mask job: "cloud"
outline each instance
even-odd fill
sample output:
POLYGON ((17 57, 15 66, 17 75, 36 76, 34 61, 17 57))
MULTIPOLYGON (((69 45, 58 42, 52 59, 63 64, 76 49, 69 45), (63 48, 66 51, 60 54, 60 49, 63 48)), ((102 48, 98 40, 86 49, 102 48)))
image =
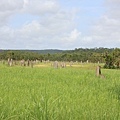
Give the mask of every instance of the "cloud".
POLYGON ((74 29, 71 33, 69 37, 68 36, 68 41, 74 42, 76 40, 80 37, 81 33, 76 29, 74 29))
POLYGON ((58 0, 1 0, 0 9, 0 38, 1 42, 0 47, 3 48, 8 48, 21 49, 19 48, 28 49, 42 49, 51 48, 68 49, 72 49, 78 47, 120 47, 120 35, 119 37, 120 29, 120 10, 119 6, 120 4, 119 0, 105 0, 105 2, 104 6, 106 11, 98 18, 93 16, 95 19, 94 24, 91 18, 89 20, 90 15, 84 14, 85 15, 79 13, 81 12, 75 9, 75 4, 73 5, 74 7, 61 6, 60 1, 58 0), (10 20, 12 21, 12 20, 19 23, 18 27, 14 27, 14 22, 11 23, 10 20), (20 22, 22 20, 16 19, 16 17, 23 19, 23 20, 24 21, 20 22), (26 15, 27 19, 24 18, 26 15), (78 20, 79 17, 80 23, 78 20), (88 24, 91 23, 91 25, 88 24))
MULTIPOLYGON (((79 30, 78 32, 75 28, 74 18, 75 16, 75 12, 71 10, 72 11, 63 10, 58 3, 57 0, 20 0, 22 1, 14 0, 12 1, 8 0, 6 1, 2 0, 0 10, 1 8, 0 17, 0 23, 1 27, 0 28, 0 32, 1 48, 19 48, 36 49, 47 48, 51 46, 52 47, 57 47, 61 46, 62 48, 62 44, 65 43, 65 40, 72 42, 76 40, 79 35, 79 30), (15 28, 11 26, 13 25, 9 23, 10 17, 12 21, 17 13, 17 15, 27 14, 31 14, 37 16, 39 16, 39 19, 37 19, 27 22, 27 21, 18 28, 15 28)), ((20 21, 16 21, 14 22, 18 22, 20 21)))
POLYGON ((0 3, 0 12, 13 11, 18 10, 22 8, 23 8, 24 1, 23 0, 17 1, 19 0, 1 0, 0 3))
POLYGON ((74 43, 77 39, 81 33, 75 28, 73 18, 74 20, 74 12, 72 11, 66 11, 60 10, 60 11, 54 14, 50 14, 52 15, 42 17, 42 19, 38 20, 34 20, 28 23, 24 24, 19 28, 17 28, 15 29, 9 26, 4 26, 0 28, 1 34, 0 38, 4 44, 3 43, 3 48, 11 48, 16 48, 33 49, 37 49, 54 48, 61 48, 68 47, 68 43, 70 45, 74 43))
POLYGON ((6 25, 9 20, 10 17, 17 12, 23 8, 23 4, 24 4, 23 0, 17 1, 19 0, 1 0, 0 3, 0 26, 2 26, 6 25))
POLYGON ((120 30, 120 8, 118 6, 120 5, 120 1, 118 0, 106 0, 105 3, 106 9, 106 13, 105 11, 103 15, 102 15, 98 21, 95 22, 97 23, 93 25, 90 33, 88 36, 90 39, 91 37, 91 42, 90 42, 92 46, 97 47, 95 46, 111 47, 120 47, 120 34, 119 36, 120 30))
POLYGON ((41 15, 50 14, 50 13, 52 14, 57 12, 59 8, 59 6, 57 2, 55 1, 57 0, 1 0, 0 3, 0 26, 3 26, 7 24, 10 18, 14 17, 14 15, 19 14, 28 14, 37 15, 41 17, 41 15))
POLYGON ((32 14, 36 15, 34 14, 38 15, 52 13, 56 13, 54 12, 58 11, 59 7, 58 2, 57 4, 56 0, 24 0, 24 8, 23 12, 27 12, 31 14, 32 14))

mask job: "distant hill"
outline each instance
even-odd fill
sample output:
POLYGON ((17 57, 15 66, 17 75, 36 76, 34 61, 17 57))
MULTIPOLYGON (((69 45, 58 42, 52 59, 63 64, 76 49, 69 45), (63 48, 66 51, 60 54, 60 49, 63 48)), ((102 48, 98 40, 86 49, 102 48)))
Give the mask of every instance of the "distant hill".
POLYGON ((28 52, 32 52, 42 54, 48 54, 49 52, 49 54, 64 53, 64 54, 69 53, 69 54, 76 53, 76 54, 81 53, 81 54, 86 53, 102 53, 106 52, 110 53, 116 48, 76 48, 73 50, 66 50, 52 49, 37 50, 22 49, 17 50, 13 49, 0 49, 0 52, 9 51, 15 51, 28 52))
POLYGON ((41 54, 48 54, 49 53, 50 54, 61 53, 65 50, 52 49, 38 50, 22 50, 24 49, 20 50, 15 50, 11 49, 5 50, 0 49, 0 52, 7 51, 15 51, 28 52, 33 52, 41 54))
POLYGON ((43 50, 25 50, 29 52, 29 51, 38 53, 43 54, 48 54, 49 52, 49 54, 62 53, 63 51, 64 50, 52 49, 47 49, 43 50))

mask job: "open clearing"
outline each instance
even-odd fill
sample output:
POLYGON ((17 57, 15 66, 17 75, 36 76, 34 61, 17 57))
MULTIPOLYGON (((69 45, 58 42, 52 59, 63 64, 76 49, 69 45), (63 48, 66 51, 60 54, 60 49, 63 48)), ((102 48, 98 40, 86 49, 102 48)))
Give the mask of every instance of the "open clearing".
POLYGON ((102 73, 105 75, 105 79, 100 78, 95 75, 95 64, 79 65, 73 65, 72 67, 68 66, 65 68, 61 68, 55 69, 49 65, 51 64, 45 65, 44 64, 37 66, 32 67, 34 68, 17 66, 9 67, 4 65, 4 66, 0 64, 0 120, 119 120, 120 118, 120 74, 120 70, 108 70, 102 69, 102 73))

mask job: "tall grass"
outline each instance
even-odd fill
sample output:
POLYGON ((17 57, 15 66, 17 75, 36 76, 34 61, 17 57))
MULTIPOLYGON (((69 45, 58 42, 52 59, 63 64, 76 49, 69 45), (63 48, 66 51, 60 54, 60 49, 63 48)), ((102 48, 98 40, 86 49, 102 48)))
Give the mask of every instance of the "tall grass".
POLYGON ((92 66, 88 66, 84 68, 78 67, 69 67, 61 69, 55 69, 51 67, 34 67, 33 69, 28 67, 9 67, 0 65, 0 120, 119 120, 120 118, 120 79, 119 70, 102 70, 102 72, 105 76, 105 79, 100 78, 95 76, 95 68, 92 66))

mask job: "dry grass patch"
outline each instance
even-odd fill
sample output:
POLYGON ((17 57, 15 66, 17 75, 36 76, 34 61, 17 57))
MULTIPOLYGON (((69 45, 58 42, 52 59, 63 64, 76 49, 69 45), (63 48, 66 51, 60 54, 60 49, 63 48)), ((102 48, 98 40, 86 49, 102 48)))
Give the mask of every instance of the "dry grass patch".
POLYGON ((39 65, 41 64, 37 65, 34 65, 34 67, 48 67, 50 66, 45 64, 39 65))

